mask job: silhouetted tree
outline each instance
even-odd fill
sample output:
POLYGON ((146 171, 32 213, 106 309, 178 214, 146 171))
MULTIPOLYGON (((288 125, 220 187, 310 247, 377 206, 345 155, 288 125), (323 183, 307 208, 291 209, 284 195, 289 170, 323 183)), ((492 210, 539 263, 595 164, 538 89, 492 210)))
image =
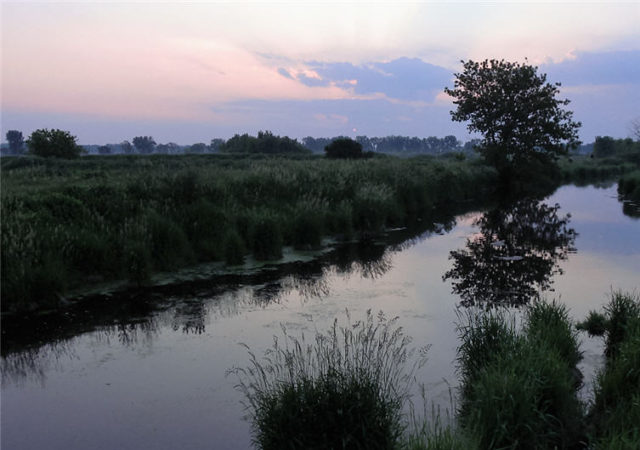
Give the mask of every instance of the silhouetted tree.
POLYGON ((211 152, 216 152, 220 151, 220 148, 225 144, 225 140, 218 138, 213 138, 210 143, 209 148, 211 152))
POLYGON ((6 134, 6 139, 9 144, 9 152, 12 154, 17 154, 22 153, 24 142, 23 136, 21 131, 15 130, 8 130, 6 134))
POLYGON ((239 135, 237 134, 218 147, 221 152, 232 153, 264 153, 271 154, 294 153, 308 153, 309 151, 294 139, 284 136, 282 137, 274 135, 269 131, 259 131, 257 138, 247 134, 239 135))
POLYGON ((325 151, 326 157, 331 158, 351 159, 362 158, 364 155, 362 151, 362 145, 359 143, 349 138, 340 138, 333 141, 325 147, 325 151))
POLYGON ((621 156, 625 158, 630 158, 630 161, 640 162, 638 158, 640 155, 640 141, 635 141, 631 138, 619 139, 615 139, 609 136, 597 136, 593 145, 592 155, 599 158, 614 156, 621 156))
POLYGON ((632 136, 635 137, 636 141, 640 141, 640 117, 636 118, 630 122, 630 126, 629 126, 632 136))
POLYGON ((153 137, 149 136, 139 136, 133 138, 133 144, 136 149, 141 153, 147 154, 153 152, 156 146, 156 142, 154 141, 153 137))
POLYGON ((57 129, 40 129, 33 132, 27 142, 31 154, 44 157, 73 158, 79 157, 83 150, 76 142, 76 137, 71 135, 69 132, 57 129))
POLYGON ((484 139, 476 147, 488 162, 497 168, 500 173, 509 179, 517 172, 527 170, 532 166, 548 166, 556 161, 557 157, 565 154, 579 144, 577 132, 581 124, 572 120, 573 112, 563 109, 570 101, 557 99, 560 83, 551 84, 546 82, 546 74, 537 74, 537 67, 526 64, 513 63, 502 60, 486 60, 481 62, 463 61, 463 72, 455 74, 454 89, 445 88, 445 92, 454 98, 454 103, 458 108, 450 113, 454 121, 470 121, 468 131, 482 133, 484 139))
POLYGON ((129 141, 125 140, 120 145, 120 146, 125 154, 129 154, 133 153, 134 149, 132 145, 129 141))
POLYGON ((615 141, 612 137, 608 136, 601 137, 600 135, 595 138, 593 149, 593 155, 596 157, 604 157, 611 156, 615 154, 615 141))
POLYGON ((111 150, 110 146, 106 145, 103 145, 98 147, 98 153, 103 155, 112 153, 111 152, 111 150))
POLYGON ((203 143, 197 143, 192 145, 186 150, 190 153, 203 153, 207 150, 207 145, 203 143))

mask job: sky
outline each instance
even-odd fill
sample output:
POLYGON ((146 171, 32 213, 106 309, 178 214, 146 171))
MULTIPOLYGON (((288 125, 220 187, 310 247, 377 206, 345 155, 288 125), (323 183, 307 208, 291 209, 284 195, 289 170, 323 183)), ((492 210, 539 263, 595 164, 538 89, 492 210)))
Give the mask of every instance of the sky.
POLYGON ((582 122, 580 137, 586 143, 603 134, 620 138, 630 136, 630 123, 640 115, 640 2, 449 2, 281 1, 187 2, 115 1, 35 2, 0 1, 1 38, 1 125, 3 141, 7 130, 18 129, 26 136, 38 128, 58 128, 72 132, 81 144, 117 143, 141 135, 152 135, 158 143, 189 144, 264 130, 293 137, 372 136, 403 135, 420 137, 454 135, 464 141, 470 138, 465 124, 451 122, 450 113, 454 106, 442 88, 453 87, 454 74, 462 69, 461 60, 502 59, 533 64, 553 82, 562 82, 560 98, 568 98, 575 119, 582 122))

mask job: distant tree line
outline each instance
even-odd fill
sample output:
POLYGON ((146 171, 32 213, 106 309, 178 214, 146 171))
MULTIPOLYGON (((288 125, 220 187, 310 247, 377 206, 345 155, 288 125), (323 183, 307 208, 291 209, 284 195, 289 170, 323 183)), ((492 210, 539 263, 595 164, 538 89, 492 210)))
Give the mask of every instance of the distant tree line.
MULTIPOLYGON (((378 137, 356 136, 355 141, 361 145, 364 152, 370 152, 411 155, 422 154, 436 154, 448 152, 471 152, 479 140, 475 139, 469 141, 463 144, 454 136, 450 135, 443 138, 433 137, 422 138, 405 136, 397 136, 378 137)), ((348 138, 344 136, 340 136, 332 138, 314 138, 309 136, 302 139, 303 145, 311 150, 315 153, 320 153, 324 151, 325 147, 335 140, 348 138)))
POLYGON ((602 158, 614 156, 621 156, 639 153, 640 151, 640 140, 635 141, 631 138, 621 139, 617 139, 607 136, 597 136, 593 145, 592 156, 598 158, 602 158))
MULTIPOLYGON (((371 156, 372 153, 386 153, 398 155, 440 154, 451 152, 471 154, 482 140, 476 138, 463 143, 452 136, 423 138, 403 136, 370 137, 358 135, 354 140, 345 136, 326 138, 305 137, 300 141, 284 136, 278 136, 269 131, 260 131, 256 137, 245 134, 237 134, 228 140, 217 138, 212 139, 209 144, 200 142, 189 145, 180 145, 174 142, 157 143, 152 136, 139 136, 117 143, 79 146, 76 142, 76 138, 66 131, 42 129, 34 132, 26 141, 21 131, 9 129, 5 136, 8 144, 2 144, 2 153, 8 155, 18 155, 28 153, 44 156, 73 157, 83 154, 179 154, 230 153, 300 154, 309 153, 326 153, 325 149, 337 140, 343 143, 336 148, 340 149, 348 141, 357 142, 360 146, 362 155, 349 157, 371 156)), ((640 152, 640 140, 627 139, 617 139, 607 136, 598 136, 593 143, 582 144, 571 153, 589 155, 598 158, 634 154, 640 152)))

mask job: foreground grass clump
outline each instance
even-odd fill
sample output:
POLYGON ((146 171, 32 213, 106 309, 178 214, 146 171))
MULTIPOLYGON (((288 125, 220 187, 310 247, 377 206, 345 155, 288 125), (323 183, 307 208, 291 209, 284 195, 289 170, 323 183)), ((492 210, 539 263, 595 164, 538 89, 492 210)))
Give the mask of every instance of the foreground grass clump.
POLYGON ((468 435, 462 430, 439 424, 435 426, 427 426, 407 438, 404 448, 407 450, 480 450, 481 448, 473 436, 468 435))
POLYGON ((318 333, 312 343, 289 336, 283 328, 284 336, 282 342, 275 337, 273 348, 266 352, 264 358, 258 358, 251 351, 249 367, 232 370, 240 379, 238 386, 245 396, 253 431, 254 444, 263 449, 365 449, 390 449, 399 447, 405 427, 402 412, 416 366, 406 369, 407 360, 413 352, 408 347, 410 341, 396 324, 396 320, 386 320, 381 313, 376 318, 368 311, 365 320, 339 327, 337 322, 325 333, 318 333))
POLYGON ((518 328, 505 313, 498 311, 470 314, 465 325, 460 326, 461 343, 458 354, 458 361, 461 378, 461 393, 459 419, 463 429, 478 440, 480 448, 538 449, 543 448, 571 448, 580 440, 582 424, 582 406, 577 396, 580 380, 576 366, 581 358, 575 333, 565 307, 556 303, 537 302, 525 314, 522 327, 518 328))
POLYGON ((605 337, 605 346, 606 364, 597 377, 595 385, 595 397, 589 412, 591 437, 596 449, 640 449, 640 298, 636 295, 614 292, 610 301, 604 308, 604 313, 591 312, 586 321, 578 325, 592 334, 605 337))
POLYGON ((409 225, 420 220, 428 221, 435 211, 446 213, 462 203, 486 198, 491 193, 495 172, 481 164, 424 158, 406 159, 381 157, 362 160, 330 160, 314 156, 214 155, 112 155, 63 160, 27 157, 5 158, 0 161, 2 300, 2 311, 21 311, 56 305, 61 296, 103 281, 127 280, 136 285, 148 283, 157 272, 174 270, 200 262, 221 261, 231 265, 241 264, 250 255, 259 260, 280 259, 284 245, 306 250, 319 248, 325 235, 348 238, 376 233, 390 226, 409 225))

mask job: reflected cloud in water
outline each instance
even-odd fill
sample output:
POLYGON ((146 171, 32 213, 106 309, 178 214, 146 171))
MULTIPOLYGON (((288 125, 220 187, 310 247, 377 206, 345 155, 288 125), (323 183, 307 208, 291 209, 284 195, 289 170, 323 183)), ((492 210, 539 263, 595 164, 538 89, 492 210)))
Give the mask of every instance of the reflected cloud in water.
POLYGON ((569 253, 576 251, 574 245, 577 234, 574 229, 569 227, 570 215, 558 216, 559 205, 549 206, 536 200, 521 200, 507 207, 495 209, 482 215, 474 224, 480 230, 474 235, 467 239, 465 248, 451 251, 449 257, 453 262, 453 267, 443 275, 443 280, 451 280, 454 294, 460 296, 462 306, 521 306, 538 297, 541 291, 551 290, 553 275, 563 273, 558 262, 567 259, 569 253))

